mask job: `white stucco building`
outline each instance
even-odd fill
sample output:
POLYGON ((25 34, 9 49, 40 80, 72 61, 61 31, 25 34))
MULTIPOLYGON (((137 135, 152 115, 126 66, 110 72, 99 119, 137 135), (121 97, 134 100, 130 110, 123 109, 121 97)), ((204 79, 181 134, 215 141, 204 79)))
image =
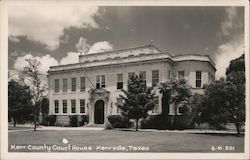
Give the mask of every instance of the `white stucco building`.
MULTIPOLYGON (((214 80, 216 69, 213 61, 206 55, 183 55, 173 56, 168 53, 162 51, 153 45, 148 45, 144 46, 125 49, 106 52, 83 55, 79 55, 79 63, 66 65, 52 66, 48 72, 50 109, 49 113, 57 116, 57 123, 68 123, 69 119, 69 115, 89 115, 89 124, 102 124, 106 122, 106 116, 119 114, 119 110, 115 104, 117 103, 121 103, 121 99, 119 97, 122 88, 126 89, 129 76, 136 74, 141 74, 145 79, 147 86, 154 86, 154 90, 156 94, 155 107, 149 114, 160 114, 162 110, 161 94, 159 93, 158 84, 167 80, 172 77, 178 77, 183 76, 192 87, 193 92, 203 93, 202 85, 211 83, 214 80)), ((171 108, 168 114, 173 114, 171 108)))

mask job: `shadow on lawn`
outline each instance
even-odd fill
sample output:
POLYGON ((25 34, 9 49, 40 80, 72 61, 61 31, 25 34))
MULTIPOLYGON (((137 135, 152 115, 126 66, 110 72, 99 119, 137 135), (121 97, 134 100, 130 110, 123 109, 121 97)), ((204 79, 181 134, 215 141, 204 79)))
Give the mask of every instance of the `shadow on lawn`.
POLYGON ((188 133, 191 134, 200 134, 214 136, 224 136, 222 137, 229 136, 240 137, 244 137, 245 134, 243 133, 238 134, 236 133, 188 133))

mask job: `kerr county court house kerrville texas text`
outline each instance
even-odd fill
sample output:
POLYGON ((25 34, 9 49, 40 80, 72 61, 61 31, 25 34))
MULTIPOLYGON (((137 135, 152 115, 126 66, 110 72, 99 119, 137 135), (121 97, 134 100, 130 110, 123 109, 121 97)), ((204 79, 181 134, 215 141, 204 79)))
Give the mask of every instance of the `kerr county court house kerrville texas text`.
MULTIPOLYGON (((167 52, 163 52, 152 44, 144 46, 105 52, 89 54, 79 56, 79 63, 65 65, 53 66, 48 70, 49 93, 49 115, 56 115, 56 123, 61 124, 69 124, 69 115, 76 115, 80 116, 85 115, 89 115, 89 125, 102 124, 107 123, 107 116, 120 114, 118 107, 115 105, 122 103, 122 99, 118 97, 122 93, 121 89, 126 89, 129 77, 138 74, 142 76, 148 86, 153 86, 155 93, 155 106, 153 110, 149 111, 149 115, 157 115, 161 113, 162 109, 162 97, 158 86, 160 82, 164 82, 173 77, 184 77, 192 88, 192 93, 198 93, 202 94, 205 91, 201 88, 205 84, 209 84, 214 81, 216 69, 214 63, 208 55, 196 55, 190 54, 173 56, 167 52), (89 91, 95 89, 91 92, 89 91)), ((173 115, 175 113, 172 105, 170 105, 169 111, 169 115, 173 115)), ((178 108, 178 114, 182 115, 181 108, 178 108)))

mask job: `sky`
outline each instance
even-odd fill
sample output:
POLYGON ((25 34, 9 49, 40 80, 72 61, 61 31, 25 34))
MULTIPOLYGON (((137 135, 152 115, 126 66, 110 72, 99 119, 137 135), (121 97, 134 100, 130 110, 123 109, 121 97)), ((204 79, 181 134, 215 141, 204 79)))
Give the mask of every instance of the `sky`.
POLYGON ((216 76, 218 78, 225 75, 225 70, 231 60, 240 56, 244 51, 244 7, 205 7, 199 6, 195 7, 167 6, 124 6, 120 7, 114 6, 67 6, 59 4, 55 6, 50 5, 36 6, 9 6, 8 60, 9 70, 13 76, 19 73, 27 64, 25 59, 30 58, 35 58, 41 62, 40 70, 45 76, 50 66, 60 65, 78 62, 79 53, 88 54, 99 52, 120 49, 131 47, 147 45, 152 41, 154 45, 163 51, 171 53, 172 55, 185 54, 193 54, 208 55, 214 60, 217 69, 216 76))

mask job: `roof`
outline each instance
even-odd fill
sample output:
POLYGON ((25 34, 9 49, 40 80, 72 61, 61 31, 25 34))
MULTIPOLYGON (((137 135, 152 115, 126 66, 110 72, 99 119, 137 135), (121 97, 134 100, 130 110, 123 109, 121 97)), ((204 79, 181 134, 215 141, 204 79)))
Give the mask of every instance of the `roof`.
POLYGON ((152 44, 148 44, 150 45, 139 46, 127 48, 115 50, 101 52, 91 53, 92 54, 79 55, 79 57, 91 55, 96 55, 106 53, 118 52, 123 51, 133 50, 145 48, 153 48, 159 51, 159 52, 163 52, 161 50, 152 44))

